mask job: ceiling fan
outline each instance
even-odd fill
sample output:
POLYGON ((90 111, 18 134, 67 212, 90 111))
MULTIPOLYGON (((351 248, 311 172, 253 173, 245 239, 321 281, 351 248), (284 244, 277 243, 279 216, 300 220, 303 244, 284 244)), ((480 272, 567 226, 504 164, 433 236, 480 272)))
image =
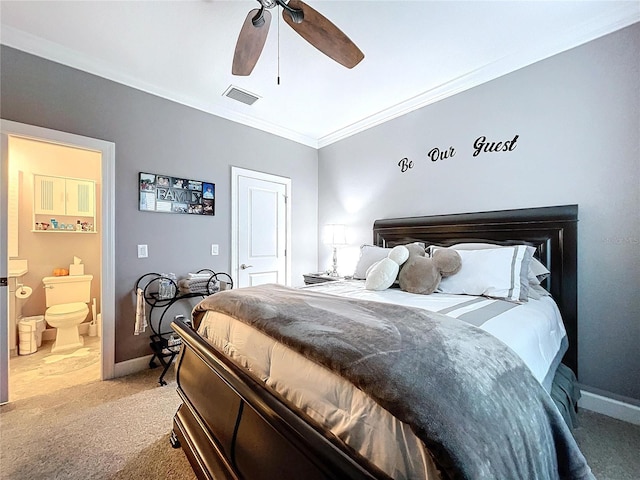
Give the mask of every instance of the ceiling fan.
POLYGON ((283 8, 282 15, 286 23, 294 29, 298 34, 323 53, 347 68, 354 68, 365 56, 360 50, 342 31, 321 14, 300 0, 257 0, 261 5, 259 9, 254 9, 250 11, 245 20, 239 35, 235 50, 232 68, 233 75, 244 76, 250 75, 263 49, 269 29, 271 18, 270 9, 278 5, 283 8))

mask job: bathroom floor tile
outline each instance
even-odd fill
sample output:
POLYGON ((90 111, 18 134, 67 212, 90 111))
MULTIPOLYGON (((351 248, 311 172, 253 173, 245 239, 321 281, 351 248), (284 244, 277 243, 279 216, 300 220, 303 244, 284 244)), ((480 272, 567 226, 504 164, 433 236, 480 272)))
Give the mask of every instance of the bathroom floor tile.
POLYGON ((52 341, 43 341, 41 346, 35 353, 27 355, 12 355, 9 364, 9 401, 15 401, 21 399, 49 393, 68 387, 86 383, 100 379, 101 366, 100 355, 101 342, 100 337, 83 336, 84 346, 79 348, 61 352, 51 353, 52 341))

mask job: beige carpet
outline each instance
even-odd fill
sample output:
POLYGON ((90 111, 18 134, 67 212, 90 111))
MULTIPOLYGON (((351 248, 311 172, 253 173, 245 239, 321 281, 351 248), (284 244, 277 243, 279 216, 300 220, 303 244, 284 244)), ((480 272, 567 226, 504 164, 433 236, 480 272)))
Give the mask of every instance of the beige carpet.
POLYGON ((181 449, 172 449, 168 439, 172 418, 179 404, 172 372, 167 374, 168 385, 161 387, 157 384, 158 368, 112 381, 96 382, 69 388, 43 396, 24 399, 0 407, 0 478, 9 480, 58 479, 161 479, 194 480, 195 476, 181 449))
POLYGON ((574 435, 594 474, 598 480, 640 480, 640 426, 622 421, 587 410, 582 409, 579 413, 579 422, 577 427, 574 431, 574 435))
MULTIPOLYGON (((175 480, 194 480, 195 476, 182 450, 172 448, 168 440, 173 416, 179 404, 173 369, 165 376, 169 384, 161 388, 156 381, 161 370, 155 369, 110 381, 96 382, 63 389, 46 395, 28 398, 0 407, 0 480, 91 480, 95 479, 142 480, 168 479, 175 480)), ((640 478, 640 427, 584 410, 579 413, 579 426, 574 433, 579 444, 598 480, 636 480, 640 478)))

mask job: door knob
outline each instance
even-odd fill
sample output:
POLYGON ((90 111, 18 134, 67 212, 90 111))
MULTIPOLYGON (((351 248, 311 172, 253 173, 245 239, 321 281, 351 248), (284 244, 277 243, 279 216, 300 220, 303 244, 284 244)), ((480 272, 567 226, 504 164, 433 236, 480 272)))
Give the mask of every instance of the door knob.
POLYGON ((250 268, 254 267, 252 266, 254 265, 247 265, 243 263, 243 264, 240 265, 240 268, 243 270, 250 268))

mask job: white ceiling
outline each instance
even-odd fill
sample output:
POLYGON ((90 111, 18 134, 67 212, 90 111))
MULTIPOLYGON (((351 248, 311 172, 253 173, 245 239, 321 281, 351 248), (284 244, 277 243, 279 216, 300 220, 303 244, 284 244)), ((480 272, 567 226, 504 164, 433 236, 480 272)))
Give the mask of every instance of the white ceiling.
POLYGON ((304 0, 343 30, 364 52, 365 59, 351 71, 334 62, 304 41, 272 9, 273 19, 263 54, 250 77, 234 77, 230 71, 237 36, 248 11, 259 6, 254 0, 28 1, 0 1, 1 43, 8 45, 316 148, 325 146, 347 136, 624 27, 640 20, 640 1, 378 1, 304 0), (250 107, 222 95, 231 84, 261 97, 250 107))

